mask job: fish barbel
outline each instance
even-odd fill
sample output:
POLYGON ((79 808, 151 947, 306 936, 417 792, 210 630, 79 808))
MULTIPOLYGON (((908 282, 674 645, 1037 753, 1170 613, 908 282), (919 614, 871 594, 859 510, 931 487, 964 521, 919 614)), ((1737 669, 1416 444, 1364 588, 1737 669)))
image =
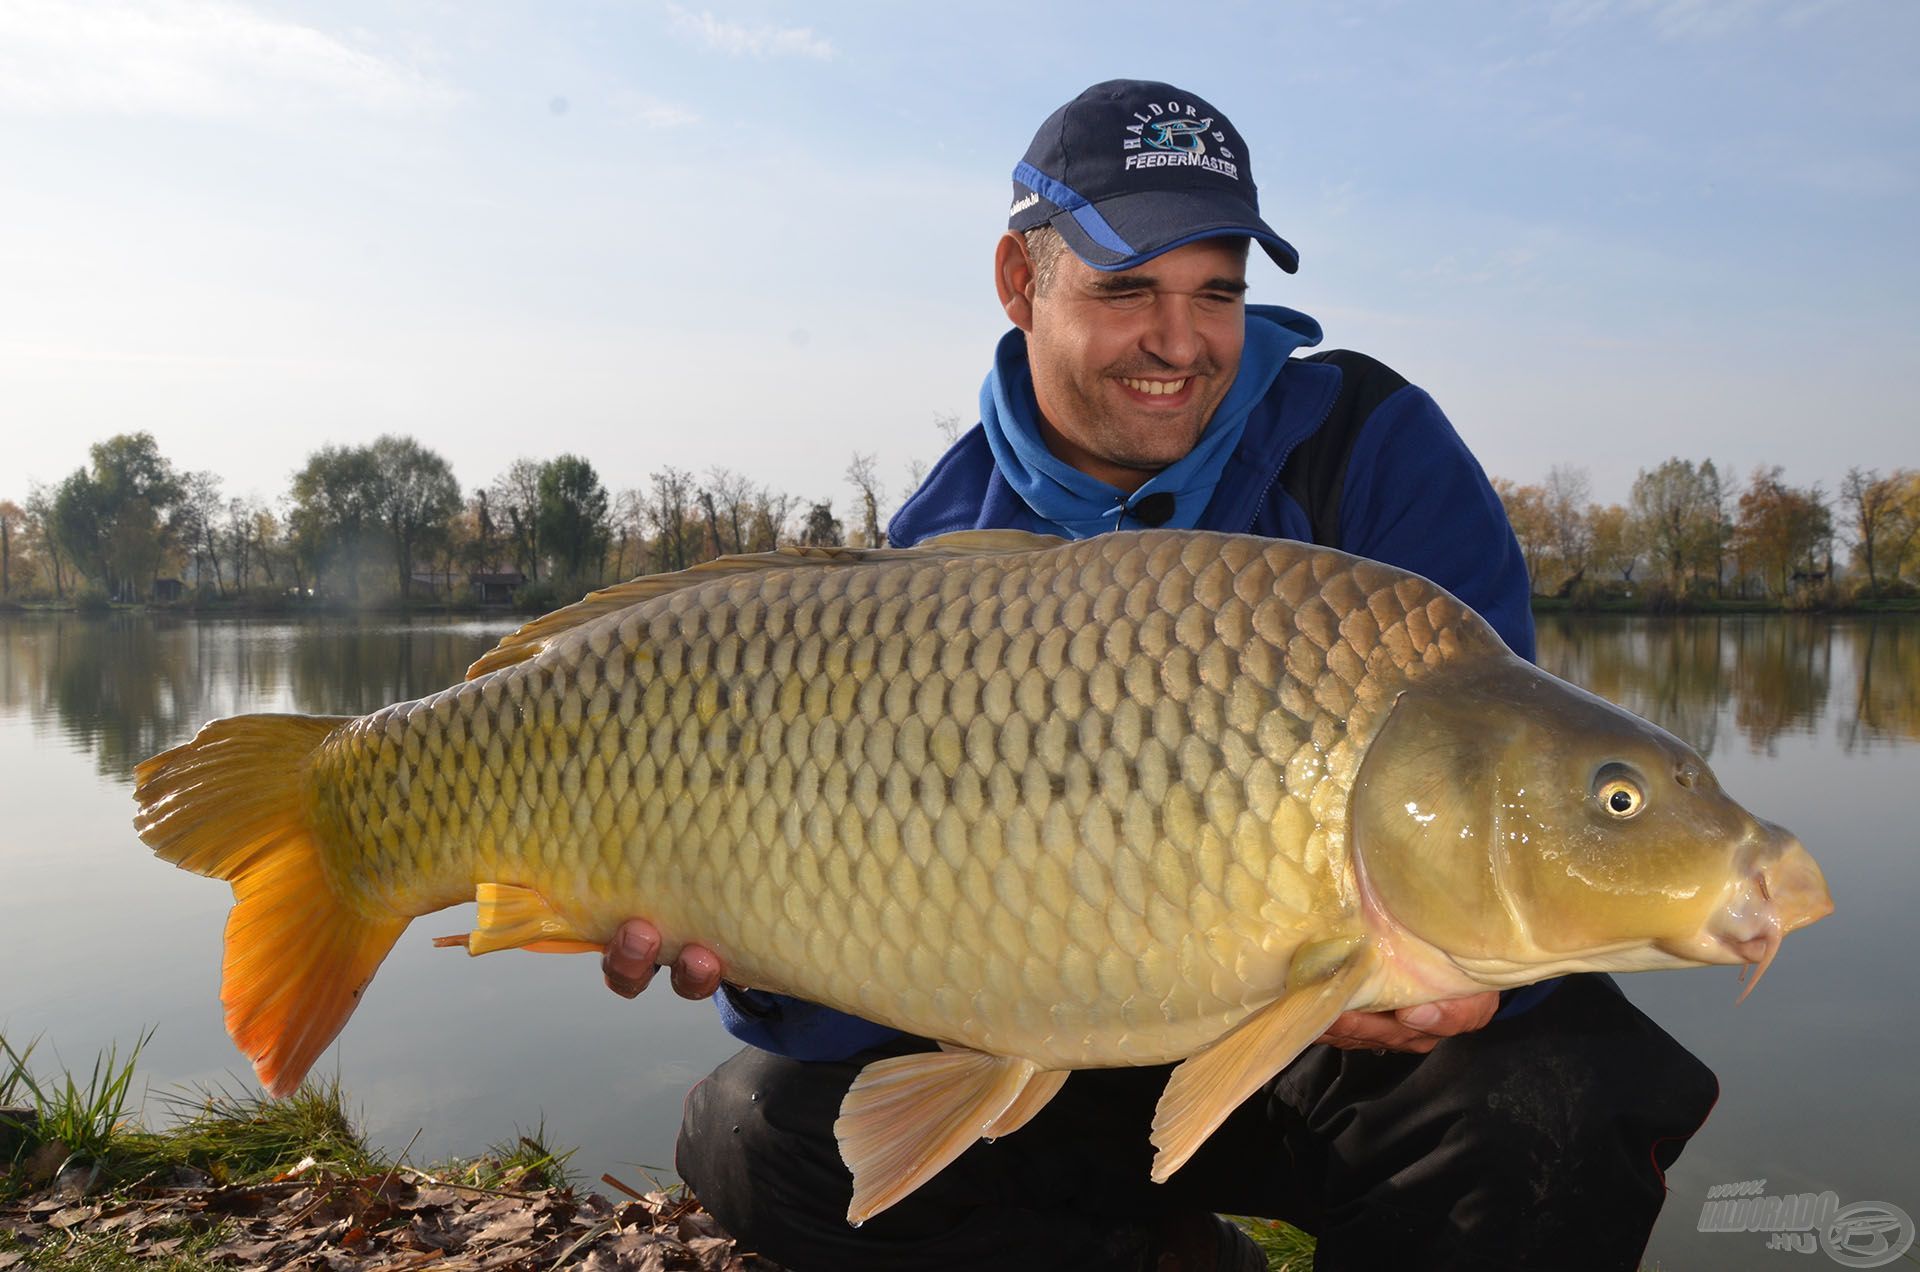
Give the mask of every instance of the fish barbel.
POLYGON ((1831 911, 1824 878, 1799 842, 1732 803, 1695 752, 1669 734, 1518 659, 1477 615, 1435 584, 1399 569, 1302 543, 1181 530, 1110 534, 1079 542, 978 530, 907 549, 786 549, 631 581, 526 625, 473 665, 465 683, 357 718, 247 716, 221 720, 138 768, 136 829, 160 857, 233 886, 221 991, 229 1030, 271 1094, 289 1093, 344 1024, 379 964, 413 917, 478 898, 468 949, 599 950, 625 917, 646 914, 663 932, 662 962, 693 941, 713 948, 733 982, 792 994, 948 1044, 867 1066, 847 1094, 835 1132, 855 1182, 852 1221, 891 1205, 981 1137, 1011 1133, 1047 1103, 1071 1069, 1178 1061, 1151 1126, 1156 1180, 1178 1168, 1227 1114, 1349 1009, 1383 1010, 1580 971, 1770 962, 1782 935, 1831 911))

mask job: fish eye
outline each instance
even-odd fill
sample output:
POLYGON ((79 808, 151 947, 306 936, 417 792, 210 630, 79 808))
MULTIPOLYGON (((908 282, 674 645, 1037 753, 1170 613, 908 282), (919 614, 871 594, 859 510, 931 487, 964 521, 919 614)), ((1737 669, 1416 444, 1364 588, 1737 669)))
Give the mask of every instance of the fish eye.
POLYGON ((1624 765, 1612 764, 1603 767, 1595 779, 1595 796, 1603 810, 1616 819, 1625 820, 1636 816, 1645 805, 1645 795, 1642 786, 1624 765))

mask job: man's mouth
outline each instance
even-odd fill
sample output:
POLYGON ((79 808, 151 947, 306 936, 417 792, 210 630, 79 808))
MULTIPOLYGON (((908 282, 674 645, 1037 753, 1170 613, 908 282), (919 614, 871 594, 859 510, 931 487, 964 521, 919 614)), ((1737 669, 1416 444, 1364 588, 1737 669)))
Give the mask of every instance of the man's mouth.
POLYGON ((1135 392, 1149 396, 1170 396, 1178 394, 1190 383, 1191 377, 1167 380, 1157 380, 1128 377, 1122 377, 1121 382, 1127 387, 1135 392))

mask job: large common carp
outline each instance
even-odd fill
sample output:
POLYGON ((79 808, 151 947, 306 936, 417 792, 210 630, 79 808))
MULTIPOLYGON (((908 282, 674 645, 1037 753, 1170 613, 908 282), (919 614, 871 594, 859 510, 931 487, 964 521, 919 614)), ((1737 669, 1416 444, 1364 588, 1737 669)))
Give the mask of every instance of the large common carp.
POLYGON ((858 1221, 905 1195, 980 1137, 1011 1133, 1047 1103, 1072 1068, 1179 1061, 1151 1126, 1155 1179, 1167 1178, 1234 1107, 1349 1009, 1386 1009, 1579 971, 1770 962, 1782 935, 1831 911, 1824 878, 1798 841, 1729 800, 1695 751, 1663 731, 1524 662, 1456 598, 1409 572, 1301 543, 1197 532, 1146 531, 1071 543, 1010 532, 963 532, 911 550, 789 549, 628 582, 528 624, 472 666, 465 683, 358 718, 252 716, 221 720, 138 768, 138 833, 164 860, 232 883, 222 994, 229 1029, 270 1093, 288 1093, 343 1025, 380 962, 412 918, 478 897, 468 949, 599 949, 626 916, 649 915, 664 933, 663 960, 692 940, 712 947, 736 982, 797 995, 950 1044, 864 1069, 835 1128, 856 1185, 849 1217, 858 1221))

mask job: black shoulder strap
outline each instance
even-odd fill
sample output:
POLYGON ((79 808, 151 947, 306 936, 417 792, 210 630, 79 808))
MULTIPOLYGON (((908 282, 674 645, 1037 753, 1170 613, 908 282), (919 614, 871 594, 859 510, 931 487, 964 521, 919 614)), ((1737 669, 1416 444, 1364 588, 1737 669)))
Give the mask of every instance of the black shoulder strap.
POLYGON ((1327 363, 1339 369, 1342 377, 1338 393, 1319 429, 1292 451, 1280 474, 1281 487, 1308 513, 1314 543, 1339 548, 1340 506, 1351 454, 1360 429, 1382 402, 1409 382, 1373 357, 1346 350, 1330 350, 1306 356, 1303 361, 1327 363))

